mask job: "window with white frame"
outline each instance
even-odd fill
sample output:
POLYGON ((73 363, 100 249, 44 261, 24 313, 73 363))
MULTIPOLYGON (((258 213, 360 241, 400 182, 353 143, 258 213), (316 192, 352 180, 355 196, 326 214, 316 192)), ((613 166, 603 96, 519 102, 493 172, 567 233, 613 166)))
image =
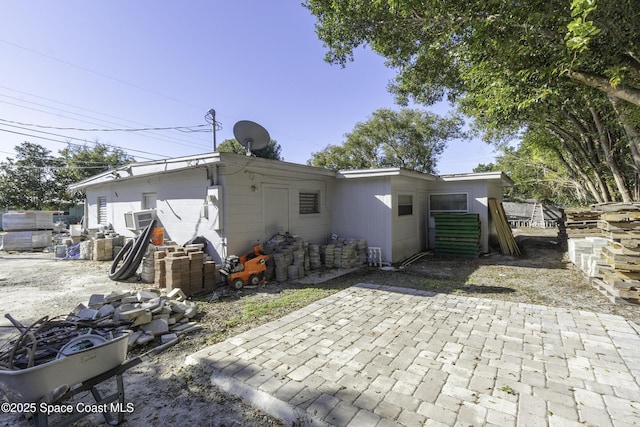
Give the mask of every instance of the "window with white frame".
POLYGON ((439 213, 468 213, 468 193, 448 193, 446 194, 430 194, 430 214, 439 213))
POLYGON ((319 192, 313 192, 309 191, 303 192, 301 191, 299 194, 299 212, 301 215, 310 214, 315 214, 320 213, 319 196, 319 192))
POLYGON ((397 201, 398 199, 398 216, 408 216, 413 215, 413 195, 409 194, 398 194, 397 201))
POLYGON ((142 209, 156 209, 157 200, 157 196, 155 192, 153 193, 143 193, 142 202, 142 209))
POLYGON ((97 198, 97 223, 100 225, 107 225, 107 198, 103 196, 101 196, 97 198))

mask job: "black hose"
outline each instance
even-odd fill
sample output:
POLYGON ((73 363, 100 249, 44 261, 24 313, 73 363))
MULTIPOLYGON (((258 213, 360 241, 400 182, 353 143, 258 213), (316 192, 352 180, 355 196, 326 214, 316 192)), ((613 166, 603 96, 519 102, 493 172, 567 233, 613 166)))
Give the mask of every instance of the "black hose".
POLYGON ((113 262, 109 271, 108 276, 111 280, 118 281, 125 280, 135 275, 150 242, 152 232, 157 220, 153 220, 142 232, 138 237, 128 242, 117 255, 113 262), (118 268, 118 263, 124 258, 122 265, 118 268))

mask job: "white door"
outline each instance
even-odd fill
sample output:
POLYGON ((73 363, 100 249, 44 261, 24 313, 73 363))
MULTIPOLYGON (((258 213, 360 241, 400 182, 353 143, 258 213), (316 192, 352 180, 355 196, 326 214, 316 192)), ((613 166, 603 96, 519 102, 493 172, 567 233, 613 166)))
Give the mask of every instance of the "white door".
POLYGON ((282 187, 263 187, 263 204, 264 238, 265 240, 280 232, 285 232, 289 231, 289 192, 288 188, 282 187))

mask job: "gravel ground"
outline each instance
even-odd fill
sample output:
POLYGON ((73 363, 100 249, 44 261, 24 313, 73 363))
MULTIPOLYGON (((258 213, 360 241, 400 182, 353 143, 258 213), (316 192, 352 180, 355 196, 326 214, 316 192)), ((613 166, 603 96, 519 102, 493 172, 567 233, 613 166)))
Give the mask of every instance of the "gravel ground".
MULTIPOLYGON (((126 414, 124 425, 136 426, 140 425, 281 426, 278 421, 211 386, 208 380, 209 374, 199 367, 184 367, 183 363, 186 356, 202 348, 263 324, 354 284, 362 282, 423 289, 446 293, 615 314, 640 324, 640 306, 635 304, 613 304, 589 284, 583 274, 567 261, 564 248, 556 239, 555 230, 520 229, 513 231, 523 254, 520 258, 495 254, 476 258, 443 257, 427 255, 401 270, 385 271, 375 268, 366 268, 314 286, 270 283, 262 287, 234 292, 219 293, 220 298, 212 300, 210 294, 195 298, 201 311, 196 319, 203 329, 186 337, 175 346, 125 373, 125 395, 134 405, 133 413, 126 414)), ((3 309, 25 323, 46 314, 51 315, 66 314, 79 302, 86 300, 91 293, 101 293, 116 289, 140 289, 146 286, 137 282, 115 283, 106 278, 109 263, 73 261, 54 261, 51 254, 0 254, 0 290, 3 294, 3 309)), ((22 416, 0 414, 0 426, 30 425, 22 416)), ((83 426, 95 425, 103 420, 99 415, 93 415, 76 424, 83 426)), ((0 328, 0 344, 4 336, 10 328, 0 328)), ((149 348, 130 351, 130 358, 149 348)), ((79 399, 86 403, 91 396, 80 395, 79 399)))

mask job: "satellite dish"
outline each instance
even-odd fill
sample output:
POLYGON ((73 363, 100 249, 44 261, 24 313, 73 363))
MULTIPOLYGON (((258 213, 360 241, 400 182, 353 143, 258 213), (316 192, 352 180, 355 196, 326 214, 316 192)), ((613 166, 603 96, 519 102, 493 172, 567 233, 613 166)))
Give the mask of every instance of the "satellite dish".
POLYGON ((270 137, 266 129, 254 122, 246 120, 243 120, 236 123, 233 128, 234 135, 240 144, 246 148, 248 157, 252 154, 252 150, 259 150, 264 148, 270 143, 270 137))

